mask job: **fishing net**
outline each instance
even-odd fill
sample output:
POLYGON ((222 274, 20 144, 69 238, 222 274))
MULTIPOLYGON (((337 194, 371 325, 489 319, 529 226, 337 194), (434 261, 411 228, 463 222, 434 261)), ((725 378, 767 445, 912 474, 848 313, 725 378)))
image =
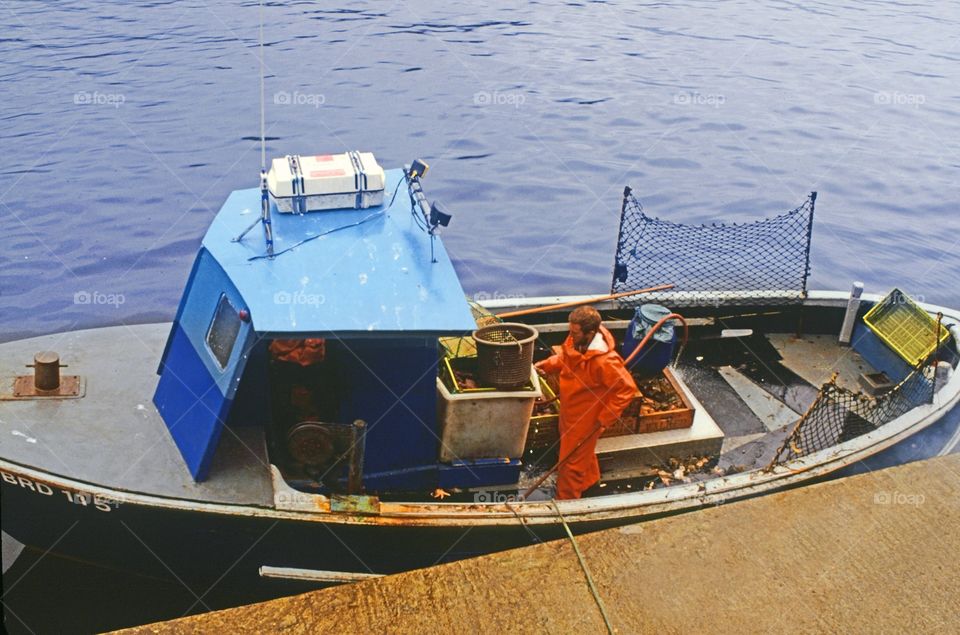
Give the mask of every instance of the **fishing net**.
POLYGON ((811 233, 816 195, 815 191, 800 207, 778 216, 750 223, 735 224, 685 225, 648 217, 628 186, 624 193, 613 281, 610 293, 625 292, 659 284, 672 283, 675 288, 622 300, 624 304, 658 302, 672 306, 721 306, 755 301, 760 304, 786 304, 799 303, 806 299, 811 233))
POLYGON ((834 446, 872 431, 922 404, 932 403, 935 387, 934 379, 925 372, 922 367, 910 373, 902 382, 885 394, 875 397, 849 391, 836 385, 836 375, 822 387, 815 402, 799 421, 779 449, 767 469, 771 469, 775 465, 834 446))
MULTIPOLYGON (((443 337, 438 340, 445 356, 450 358, 473 357, 477 355, 476 344, 471 336, 461 337, 443 337)), ((478 328, 502 322, 502 320, 476 302, 467 298, 472 314, 478 328)))

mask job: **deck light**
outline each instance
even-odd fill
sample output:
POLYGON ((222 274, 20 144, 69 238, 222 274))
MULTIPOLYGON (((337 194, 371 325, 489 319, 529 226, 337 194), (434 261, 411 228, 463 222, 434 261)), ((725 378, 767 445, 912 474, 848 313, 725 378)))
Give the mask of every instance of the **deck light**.
POLYGON ((431 227, 435 227, 439 226, 446 227, 448 226, 452 216, 447 210, 444 204, 439 201, 434 201, 431 206, 429 220, 431 227))
POLYGON ((410 168, 409 175, 411 179, 421 178, 424 177, 429 169, 429 165, 421 159, 417 159, 412 162, 410 168))
POLYGON ((447 227, 452 216, 441 203, 437 202, 430 204, 423 192, 420 180, 429 171, 429 166, 422 159, 415 159, 410 166, 403 166, 411 202, 411 209, 416 221, 430 236, 431 262, 436 263, 435 250, 435 240, 438 227, 447 227))

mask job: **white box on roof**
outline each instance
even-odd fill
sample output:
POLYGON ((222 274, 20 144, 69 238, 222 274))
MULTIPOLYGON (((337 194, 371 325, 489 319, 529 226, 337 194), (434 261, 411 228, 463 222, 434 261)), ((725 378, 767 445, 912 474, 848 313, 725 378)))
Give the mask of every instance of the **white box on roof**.
POLYGON ((372 153, 364 152, 350 152, 331 155, 288 155, 282 158, 273 159, 267 178, 268 189, 280 212, 304 212, 337 209, 359 209, 383 204, 385 174, 372 153))

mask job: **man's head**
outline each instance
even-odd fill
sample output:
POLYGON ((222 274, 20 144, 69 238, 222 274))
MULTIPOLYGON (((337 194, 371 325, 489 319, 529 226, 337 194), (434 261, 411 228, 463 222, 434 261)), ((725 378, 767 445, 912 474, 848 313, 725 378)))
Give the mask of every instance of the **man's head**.
POLYGON ((598 331, 601 323, 601 318, 599 313, 593 307, 587 306, 583 306, 577 308, 569 314, 569 332, 575 348, 582 352, 586 350, 598 331))

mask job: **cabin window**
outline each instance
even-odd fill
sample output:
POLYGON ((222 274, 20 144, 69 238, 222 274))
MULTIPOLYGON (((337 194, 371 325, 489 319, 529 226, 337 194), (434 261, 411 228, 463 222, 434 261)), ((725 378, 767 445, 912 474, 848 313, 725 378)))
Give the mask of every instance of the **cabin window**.
POLYGON ((222 293, 215 314, 207 333, 206 342, 209 349, 221 370, 225 369, 230 358, 241 327, 241 321, 238 310, 231 304, 226 295, 222 293))

